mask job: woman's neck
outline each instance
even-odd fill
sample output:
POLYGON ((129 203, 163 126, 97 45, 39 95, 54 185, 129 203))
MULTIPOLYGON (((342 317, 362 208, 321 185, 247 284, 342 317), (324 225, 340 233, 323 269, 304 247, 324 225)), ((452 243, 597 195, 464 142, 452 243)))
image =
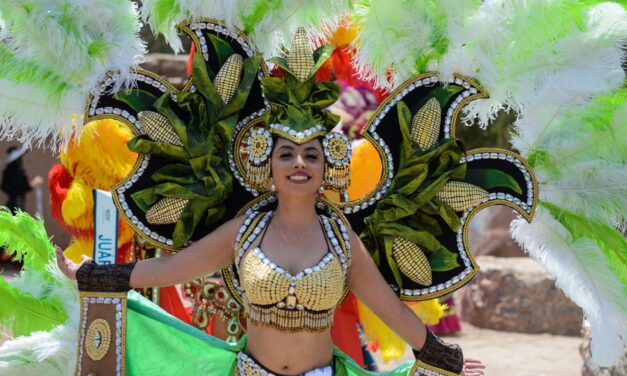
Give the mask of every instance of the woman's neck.
POLYGON ((316 203, 315 196, 312 200, 299 198, 284 198, 279 198, 277 208, 274 215, 275 219, 279 221, 281 226, 287 229, 293 229, 297 230, 305 228, 317 222, 317 214, 315 209, 316 203))

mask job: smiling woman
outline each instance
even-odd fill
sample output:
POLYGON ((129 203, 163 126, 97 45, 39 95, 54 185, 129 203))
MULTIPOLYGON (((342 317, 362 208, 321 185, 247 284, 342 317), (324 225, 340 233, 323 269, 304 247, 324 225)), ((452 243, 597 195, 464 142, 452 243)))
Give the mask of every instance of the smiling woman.
MULTIPOLYGON (((172 257, 148 260, 125 266, 106 267, 88 263, 78 266, 58 255, 59 265, 70 278, 77 278, 80 290, 102 289, 104 281, 114 291, 150 286, 164 286, 182 282, 222 269, 229 287, 245 309, 247 320, 247 333, 236 349, 207 344, 206 354, 220 358, 232 351, 239 375, 328 375, 337 374, 360 375, 364 372, 334 349, 330 333, 334 312, 348 292, 352 292, 416 351, 416 363, 399 367, 392 375, 417 375, 427 372, 443 375, 459 374, 463 369, 464 361, 460 347, 445 344, 429 332, 413 311, 401 302, 380 273, 364 245, 334 204, 324 198, 327 191, 338 193, 341 201, 347 201, 345 193, 350 183, 351 142, 345 135, 330 131, 338 124, 338 117, 324 110, 338 98, 339 86, 332 82, 316 82, 314 74, 331 52, 326 46, 312 53, 304 30, 300 29, 295 36, 287 59, 276 58, 272 61, 283 71, 283 77, 265 77, 261 81, 265 98, 272 106, 260 117, 235 130, 234 164, 249 167, 242 171, 241 181, 257 194, 262 194, 236 216, 172 257)), ((186 146, 192 133, 173 132, 167 137, 158 135, 153 122, 147 122, 152 140, 140 137, 130 143, 136 152, 181 159, 169 143, 186 146)), ((170 200, 165 190, 153 189, 138 192, 130 196, 155 216, 160 209, 158 195, 170 200)), ((197 101, 187 93, 175 104, 161 100, 158 105, 161 113, 173 113, 164 123, 180 123, 170 108, 197 101)), ((247 64, 230 56, 215 78, 215 92, 222 93, 223 71, 247 64)), ((157 368, 163 372, 162 363, 133 362, 128 368, 148 374, 157 368)), ((466 361, 467 374, 481 374, 483 366, 478 362, 466 361)), ((128 342, 126 355, 134 360, 136 345, 128 342)), ((211 98, 211 81, 204 79, 207 86, 199 92, 211 98)), ((175 169, 161 168, 161 181, 175 169)), ((141 120, 163 116, 153 113, 149 116, 140 114, 141 120)), ((182 183, 181 177, 173 174, 171 182, 182 183)), ((129 329, 141 326, 129 318, 129 329)), ((224 96, 225 109, 230 106, 230 96, 224 96)), ((224 370, 210 374, 228 374, 226 363, 224 370)), ((211 164, 219 174, 221 165, 211 164)), ((217 121, 218 126, 224 126, 226 119, 217 121)), ((190 200, 193 196, 182 195, 180 199, 190 200)), ((195 65, 204 64, 203 60, 195 59, 195 65)))

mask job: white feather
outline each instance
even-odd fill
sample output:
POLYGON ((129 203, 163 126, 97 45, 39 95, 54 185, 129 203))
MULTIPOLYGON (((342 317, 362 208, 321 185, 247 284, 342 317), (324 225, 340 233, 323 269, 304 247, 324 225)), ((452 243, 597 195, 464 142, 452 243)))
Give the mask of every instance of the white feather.
POLYGON ((624 58, 621 46, 627 33, 627 13, 620 5, 609 3, 598 4, 582 15, 583 28, 576 19, 569 16, 557 17, 579 3, 562 1, 490 0, 484 2, 477 12, 468 18, 468 27, 449 29, 451 42, 449 49, 440 62, 440 70, 443 77, 447 77, 456 72, 477 78, 490 94, 490 98, 474 102, 465 108, 467 119, 477 118, 484 128, 501 108, 512 108, 522 114, 533 108, 533 103, 539 103, 537 94, 541 93, 551 100, 542 104, 551 108, 581 104, 594 95, 620 87, 625 76, 621 65, 624 58))
POLYGON ((78 315, 74 316, 64 324, 48 332, 35 332, 29 336, 19 337, 4 343, 0 348, 0 376, 66 376, 74 374, 77 358, 78 325, 78 315))
MULTIPOLYGON (((291 40, 298 27, 306 27, 311 37, 318 33, 318 29, 325 28, 334 29, 343 15, 352 7, 349 1, 341 0, 320 0, 316 1, 298 0, 283 0, 280 4, 276 3, 269 5, 269 9, 260 21, 254 24, 246 25, 251 32, 251 37, 256 46, 266 59, 278 55, 284 47, 289 48, 291 40)), ((244 19, 247 15, 246 10, 241 14, 244 19)), ((251 6, 247 11, 253 10, 251 6)))
POLYGON ((37 272, 24 269, 18 277, 14 278, 11 282, 12 287, 28 293, 37 298, 55 297, 59 299, 68 315, 68 319, 61 325, 49 331, 34 332, 27 336, 17 337, 9 340, 0 346, 0 376, 18 375, 25 376, 57 376, 73 375, 77 357, 76 351, 78 340, 79 314, 79 296, 75 283, 66 278, 53 261, 46 266, 52 277, 52 281, 46 280, 37 272))
POLYGON ((0 136, 18 139, 24 143, 37 142, 42 143, 46 137, 51 136, 53 145, 59 138, 66 142, 71 136, 73 130, 80 130, 83 103, 88 96, 99 88, 99 82, 111 71, 117 72, 114 91, 133 82, 130 68, 140 62, 145 51, 144 44, 139 38, 140 23, 135 4, 126 0, 43 0, 35 2, 28 0, 0 0, 0 17, 3 27, 0 31, 0 42, 4 55, 0 62, 2 101, 0 108, 0 136), (77 122, 71 122, 75 115, 77 122))
POLYGON ((623 352, 624 347, 627 346, 627 311, 625 297, 625 288, 608 266, 608 260, 593 240, 585 238, 573 239, 569 232, 540 205, 531 224, 522 219, 512 221, 512 233, 515 240, 555 278, 556 285, 564 291, 567 296, 583 309, 586 318, 590 323, 592 330, 592 360, 602 366, 610 366, 623 352))
POLYGON ((620 227, 624 220, 624 214, 627 209, 627 121, 625 121, 627 113, 627 89, 619 90, 609 95, 593 98, 587 105, 574 108, 553 107, 545 104, 550 103, 552 90, 548 89, 538 94, 536 103, 515 122, 516 133, 512 139, 512 144, 524 156, 534 157, 533 166, 540 183, 540 199, 550 202, 577 214, 583 215, 611 226, 620 227))
POLYGON ((375 87, 390 89, 419 73, 436 68, 436 64, 447 44, 447 24, 459 25, 463 23, 461 15, 464 10, 470 11, 471 7, 468 1, 412 1, 368 0, 356 5, 353 20, 360 29, 352 45, 357 48, 354 62, 360 75, 366 80, 374 80, 375 87))
POLYGON ((68 140, 74 130, 80 135, 82 120, 81 114, 84 108, 85 95, 78 92, 69 90, 64 92, 58 102, 51 99, 44 90, 35 86, 17 83, 6 79, 0 79, 0 118, 3 122, 0 126, 0 138, 10 140, 14 139, 28 145, 35 143, 37 147, 47 144, 56 149, 59 140, 68 140))
POLYGON ((162 6, 158 0, 143 0, 141 10, 141 17, 151 28, 155 34, 162 34, 167 42, 176 54, 183 52, 183 45, 177 31, 176 26, 180 23, 187 20, 205 17, 213 18, 223 22, 229 27, 235 26, 242 29, 242 23, 239 13, 246 5, 244 0, 217 0, 213 1, 199 0, 174 1, 175 6, 166 10, 159 8, 162 6))

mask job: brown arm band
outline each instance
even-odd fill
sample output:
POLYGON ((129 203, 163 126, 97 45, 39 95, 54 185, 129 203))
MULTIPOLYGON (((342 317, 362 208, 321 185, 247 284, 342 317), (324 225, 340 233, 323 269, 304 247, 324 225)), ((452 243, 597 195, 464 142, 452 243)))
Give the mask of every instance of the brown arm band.
POLYGON ((76 277, 78 284, 79 291, 119 292, 124 292, 130 290, 130 279, 131 273, 136 263, 109 265, 99 265, 91 261, 83 263, 76 273, 76 277))
POLYGON ((463 354, 459 345, 446 343, 427 329, 427 335, 425 343, 421 351, 413 350, 416 359, 428 365, 456 374, 461 374, 463 367, 463 354))

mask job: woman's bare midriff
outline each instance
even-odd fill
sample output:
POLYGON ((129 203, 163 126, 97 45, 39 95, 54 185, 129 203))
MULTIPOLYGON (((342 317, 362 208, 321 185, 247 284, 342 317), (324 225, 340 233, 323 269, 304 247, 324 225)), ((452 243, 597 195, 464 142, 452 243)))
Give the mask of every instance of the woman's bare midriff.
POLYGON ((281 375, 297 375, 316 368, 325 367, 332 363, 333 355, 333 345, 329 329, 321 333, 311 333, 307 332, 287 333, 279 331, 273 328, 249 325, 248 329, 247 352, 261 365, 274 373, 281 375))

